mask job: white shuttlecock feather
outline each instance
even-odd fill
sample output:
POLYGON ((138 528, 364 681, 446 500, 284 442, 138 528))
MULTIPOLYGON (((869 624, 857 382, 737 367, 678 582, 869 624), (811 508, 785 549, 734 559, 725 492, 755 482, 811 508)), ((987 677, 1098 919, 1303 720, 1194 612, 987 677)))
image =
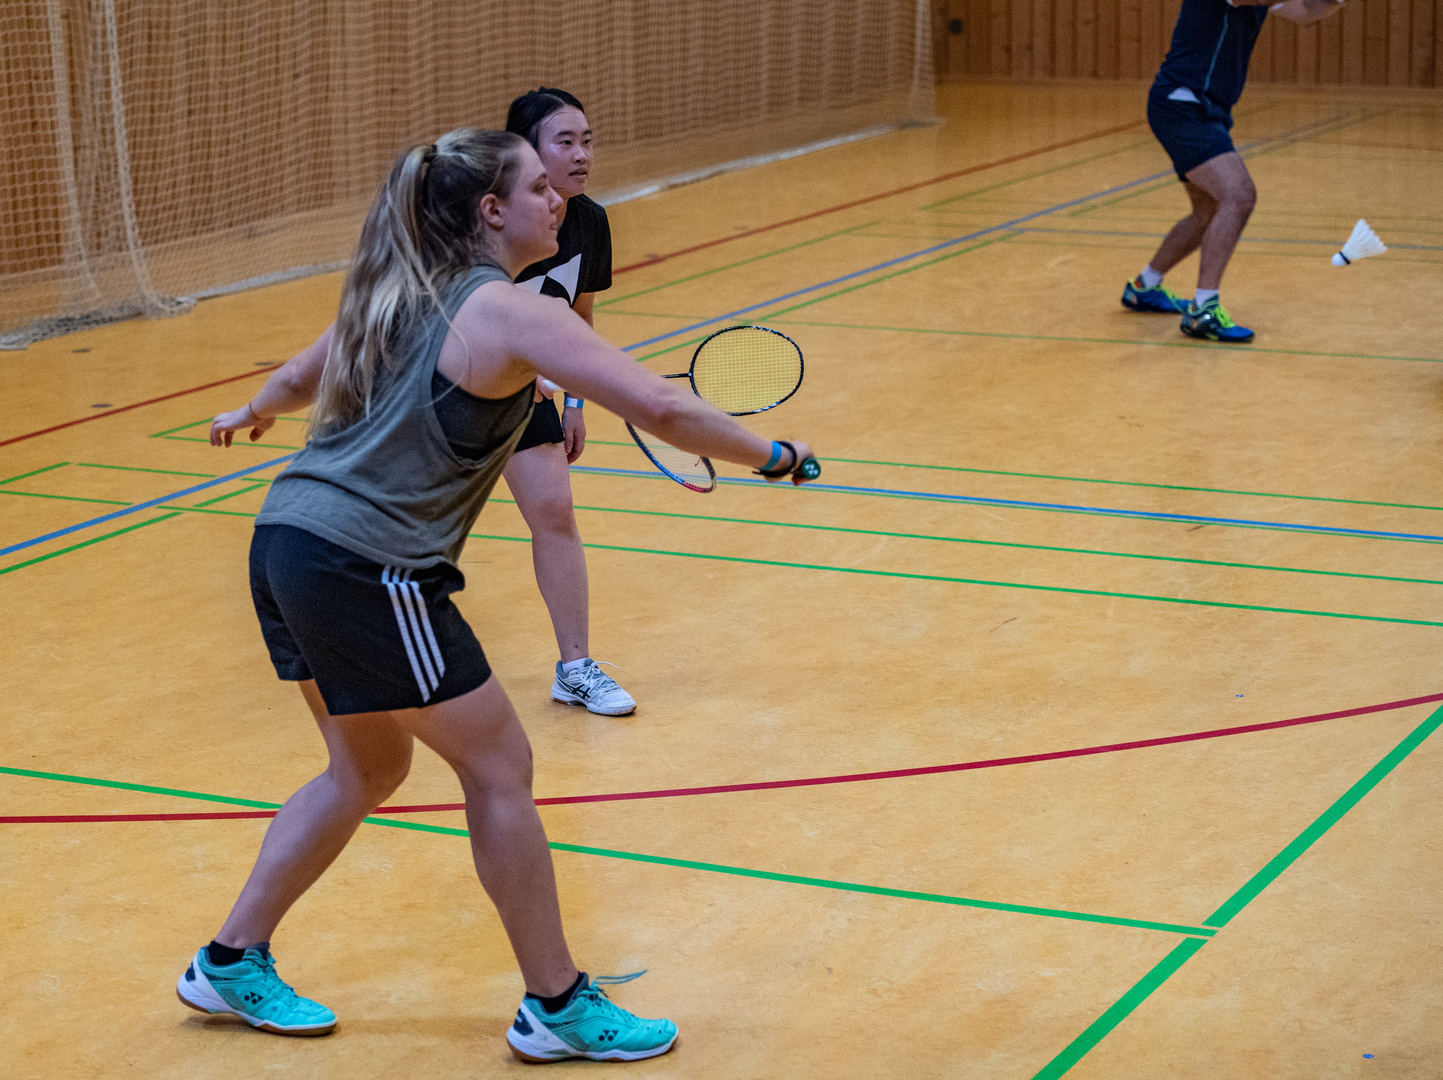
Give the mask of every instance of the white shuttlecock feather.
POLYGON ((1360 219, 1354 227, 1352 233, 1340 252, 1332 255, 1332 265, 1339 267, 1347 266, 1360 259, 1384 253, 1387 248, 1364 220, 1360 219))

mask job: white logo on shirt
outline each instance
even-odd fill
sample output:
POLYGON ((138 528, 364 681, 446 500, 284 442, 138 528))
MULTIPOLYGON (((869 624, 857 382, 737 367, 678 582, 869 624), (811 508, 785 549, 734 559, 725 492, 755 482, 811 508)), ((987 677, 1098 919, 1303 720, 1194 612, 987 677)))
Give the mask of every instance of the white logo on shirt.
POLYGON ((544 275, 528 279, 518 283, 518 286, 540 294, 543 282, 549 279, 561 287, 571 303, 575 302, 582 255, 579 253, 565 264, 551 269, 544 275))

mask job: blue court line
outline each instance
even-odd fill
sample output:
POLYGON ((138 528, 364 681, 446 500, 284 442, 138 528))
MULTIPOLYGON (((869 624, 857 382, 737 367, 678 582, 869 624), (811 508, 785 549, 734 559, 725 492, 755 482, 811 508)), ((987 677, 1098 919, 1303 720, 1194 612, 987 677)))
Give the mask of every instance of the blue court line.
MULTIPOLYGON (((623 347, 626 352, 654 344, 792 299, 935 253, 990 234, 1014 228, 1018 225, 1076 206, 1176 175, 1171 169, 1079 198, 1071 200, 898 257, 755 304, 623 347)), ((1282 134, 1238 147, 1239 152, 1300 136, 1307 132, 1334 124, 1352 114, 1341 114, 1327 120, 1315 122, 1282 134)))
MULTIPOLYGON (((721 322, 905 262, 1081 204, 1173 175, 1169 170, 1039 211, 829 280, 624 347, 625 351, 630 351, 721 322)), ((289 460, 294 457, 293 453, 180 491, 0 549, 0 556, 8 554, 189 495, 289 460)), ((1345 118, 1350 114, 1340 115, 1240 147, 1240 151, 1295 137, 1345 118)), ((884 489, 845 488, 821 484, 822 489, 866 493, 904 494, 963 502, 970 501, 982 503, 989 500, 888 491, 884 489)), ((1356 534, 1405 539, 1418 539, 1408 534, 1386 534, 1357 530, 1356 534)), ((655 475, 626 470, 601 470, 582 467, 579 471, 614 472, 620 475, 655 475)), ((1321 532, 1345 532, 1349 531, 1303 526, 1281 526, 1321 532)), ((1147 517, 1147 514, 1104 509, 1096 512, 1147 517)), ((1206 523, 1251 524, 1217 519, 1198 519, 1206 523)), ((1052 508, 1046 504, 1017 503, 1012 505, 1052 508)), ((727 480, 728 483, 752 483, 748 480, 727 480)), ((1421 537, 1430 540, 1443 540, 1443 537, 1421 537)))
MULTIPOLYGON (((1443 535, 1418 534, 1247 519, 1235 519, 1153 511, 1139 511, 1072 504, 1059 504, 886 488, 839 485, 811 482, 803 486, 809 490, 922 499, 976 505, 1075 512, 1137 519, 1280 529, 1315 533, 1380 539, 1443 542, 1443 535)), ((661 472, 571 465, 572 472, 666 480, 661 472)), ((766 480, 741 477, 718 477, 718 483, 738 485, 768 485, 766 480)))
MULTIPOLYGON (((1095 235, 1159 239, 1167 234, 1161 233, 1107 230, 1089 230, 1042 228, 1026 228, 1017 230, 1024 233, 1041 233, 1071 235, 1095 235)), ((1239 242, 1340 246, 1337 240, 1295 239, 1253 237, 1244 235, 1239 242)), ((1404 244, 1388 244, 1389 250, 1406 250, 1443 251, 1443 246, 1410 245, 1404 244)))
POLYGON ((164 503, 209 489, 222 484, 288 461, 294 457, 292 453, 147 501, 140 503, 21 542, 0 549, 0 556, 6 555, 144 510, 158 506, 164 503))

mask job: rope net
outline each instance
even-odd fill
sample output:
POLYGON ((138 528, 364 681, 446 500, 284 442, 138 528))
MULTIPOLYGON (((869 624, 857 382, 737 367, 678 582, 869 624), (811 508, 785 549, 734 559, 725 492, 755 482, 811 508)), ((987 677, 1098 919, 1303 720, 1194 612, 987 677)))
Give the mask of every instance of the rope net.
POLYGON ((934 108, 928 0, 571 0, 11 0, 0 9, 0 347, 15 348, 57 334, 139 314, 158 316, 186 311, 199 298, 344 266, 369 203, 399 150, 462 125, 501 127, 511 98, 541 84, 565 87, 585 103, 599 148, 592 188, 605 203, 656 181, 689 177, 726 162, 772 154, 870 128, 929 119, 934 108))

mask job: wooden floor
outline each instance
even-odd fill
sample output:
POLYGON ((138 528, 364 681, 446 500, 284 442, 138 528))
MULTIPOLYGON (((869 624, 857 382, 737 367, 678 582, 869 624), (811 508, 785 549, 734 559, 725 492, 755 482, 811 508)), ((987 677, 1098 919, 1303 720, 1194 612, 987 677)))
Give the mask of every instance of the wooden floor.
MULTIPOLYGON (((593 647, 642 703, 632 718, 599 718, 548 701, 554 641, 530 568, 526 529, 502 488, 461 561, 471 586, 459 599, 533 738, 543 808, 574 952, 592 974, 650 970, 613 997, 681 1025, 677 1050, 626 1075, 710 1078, 1436 1078, 1443 1060, 1443 736, 1443 476, 1443 341, 1443 97, 1249 90, 1234 130, 1258 182, 1260 204, 1224 284, 1224 301, 1257 342, 1233 349, 1184 339, 1174 318, 1127 313, 1117 298, 1185 202, 1145 124, 1140 86, 943 87, 944 122, 718 178, 612 209, 619 275, 597 309, 599 330, 661 371, 681 370, 705 323, 764 322, 797 337, 808 358, 805 386, 756 430, 811 439, 824 461, 823 484, 801 492, 737 481, 701 498, 650 473, 616 418, 588 409, 592 440, 573 481, 592 579, 593 647), (1361 216, 1391 245, 1388 255, 1339 271, 1328 259, 1361 216)), ((0 985, 4 1075, 20 1078, 467 1077, 522 1073, 503 1044, 522 986, 492 908, 474 879, 458 811, 378 814, 289 918, 274 942, 282 975, 341 1015, 333 1038, 288 1041, 183 1010, 172 989, 191 952, 214 934, 249 868, 271 808, 324 765, 323 746, 294 688, 274 680, 249 604, 245 554, 253 513, 303 428, 283 422, 261 446, 205 446, 205 418, 238 402, 332 319, 340 282, 331 275, 210 301, 178 320, 125 323, 0 354, 0 696, 0 985)), ((439 759, 423 753, 393 806, 454 805, 460 791, 439 759)), ((1169 282, 1190 293, 1191 260, 1169 282)))

